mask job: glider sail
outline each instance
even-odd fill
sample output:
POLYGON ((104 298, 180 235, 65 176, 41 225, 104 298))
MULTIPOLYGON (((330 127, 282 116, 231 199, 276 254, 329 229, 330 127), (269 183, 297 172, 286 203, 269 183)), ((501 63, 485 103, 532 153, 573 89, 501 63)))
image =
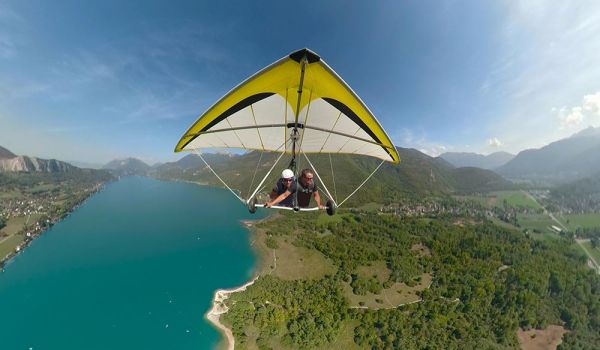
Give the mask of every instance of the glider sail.
POLYGON ((398 163, 399 157, 390 139, 368 108, 344 81, 317 55, 305 48, 279 60, 251 77, 229 92, 200 117, 184 135, 175 148, 175 152, 205 148, 233 148, 292 153, 290 138, 295 127, 298 132, 298 147, 305 153, 336 153, 372 156, 389 162, 398 163))
MULTIPOLYGON (((383 162, 399 163, 399 156, 390 139, 372 113, 352 89, 315 53, 307 49, 301 49, 279 60, 255 74, 230 91, 203 114, 197 120, 182 137, 175 148, 175 152, 194 151, 204 148, 234 148, 282 153, 278 159, 285 154, 292 154, 290 166, 295 171, 295 157, 302 152, 309 162, 307 154, 321 153, 362 155, 378 158, 383 162)), ((267 176, 245 203, 256 202, 254 197, 267 176)), ((329 199, 335 203, 323 183, 329 199)), ((228 188, 227 184, 215 173, 218 178, 228 188)), ((245 201, 230 189, 240 200, 245 201)), ((214 172, 207 162, 207 167, 214 172)))

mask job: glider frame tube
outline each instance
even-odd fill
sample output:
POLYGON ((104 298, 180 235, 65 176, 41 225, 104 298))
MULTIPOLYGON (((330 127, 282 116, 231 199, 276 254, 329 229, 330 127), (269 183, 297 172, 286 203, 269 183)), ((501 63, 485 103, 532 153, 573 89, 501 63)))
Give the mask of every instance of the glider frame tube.
MULTIPOLYGON (((294 127, 294 123, 288 123, 286 124, 271 124, 257 125, 237 127, 217 129, 215 130, 208 130, 196 133, 191 134, 187 134, 184 136, 199 136, 205 134, 209 134, 219 132, 233 131, 249 129, 271 128, 276 127, 285 127, 289 128, 294 127)), ((305 129, 309 129, 326 132, 333 134, 342 136, 354 139, 389 149, 393 148, 382 143, 370 140, 353 135, 336 131, 318 127, 312 126, 307 126, 299 123, 297 128, 305 129)))
POLYGON ((260 207, 268 209, 280 209, 284 210, 303 211, 311 211, 326 210, 324 209, 320 209, 319 207, 303 208, 298 208, 296 209, 292 207, 282 206, 275 206, 265 207, 265 205, 263 204, 257 204, 254 206, 259 207, 260 207))

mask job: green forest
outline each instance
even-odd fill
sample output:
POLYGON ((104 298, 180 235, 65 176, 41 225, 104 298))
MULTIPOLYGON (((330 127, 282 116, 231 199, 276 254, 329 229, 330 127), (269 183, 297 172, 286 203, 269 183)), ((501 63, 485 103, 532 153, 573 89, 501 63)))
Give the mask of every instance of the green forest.
POLYGON ((336 273, 316 280, 283 280, 269 275, 261 277, 245 291, 233 294, 226 302, 230 308, 223 321, 232 328, 238 346, 243 348, 251 342, 261 348, 329 348, 350 342, 357 348, 382 349, 500 349, 518 347, 517 329, 544 328, 550 325, 563 325, 568 331, 563 338, 560 349, 596 349, 600 341, 600 277, 586 265, 586 258, 574 247, 572 238, 564 237, 547 241, 534 240, 520 232, 500 227, 488 222, 457 226, 452 219, 402 218, 371 213, 346 213, 340 215, 342 219, 324 222, 311 215, 289 215, 257 225, 273 237, 283 237, 296 245, 318 250, 337 267, 336 273), (342 284, 352 282, 356 294, 364 289, 376 292, 394 282, 416 283, 423 273, 432 273, 433 281, 430 287, 418 293, 423 301, 388 309, 350 308, 342 289, 342 284), (382 259, 391 271, 388 281, 357 280, 356 269, 382 259), (430 256, 420 255, 409 247, 420 243, 432 251, 430 256), (349 325, 353 332, 345 332, 349 325))

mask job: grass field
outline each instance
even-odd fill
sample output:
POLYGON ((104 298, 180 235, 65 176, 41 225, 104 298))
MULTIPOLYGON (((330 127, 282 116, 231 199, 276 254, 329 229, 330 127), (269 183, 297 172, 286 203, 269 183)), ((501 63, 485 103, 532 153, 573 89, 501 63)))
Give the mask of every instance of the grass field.
POLYGON ((19 234, 17 235, 12 235, 8 237, 0 239, 0 259, 2 259, 7 255, 10 253, 15 251, 16 247, 22 243, 25 239, 24 235, 19 234))
POLYGON ((27 189, 26 192, 36 194, 34 193, 38 193, 49 192, 60 188, 60 186, 56 184, 52 184, 42 183, 43 184, 39 184, 27 189))
POLYGON ((323 277, 327 274, 334 274, 336 269, 330 261, 320 252, 302 247, 298 247, 292 244, 293 236, 273 237, 278 246, 274 249, 267 246, 266 241, 268 237, 266 233, 259 229, 256 235, 255 244, 263 260, 261 264, 259 274, 271 274, 285 280, 310 279, 318 279, 323 277))
POLYGON ((499 207, 503 206, 505 201, 510 206, 515 207, 532 208, 534 209, 541 208, 540 205, 530 198, 524 193, 520 191, 500 191, 496 192, 492 192, 490 195, 490 198, 495 198, 494 205, 499 207))
POLYGON ((33 214, 30 216, 23 216, 11 218, 8 221, 6 226, 0 231, 4 237, 0 237, 0 259, 4 258, 8 254, 14 251, 16 247, 22 243, 25 239, 25 234, 16 234, 23 229, 25 224, 29 226, 34 224, 41 216, 41 214, 33 214))
MULTIPOLYGON (((390 288, 384 289, 378 294, 375 294, 367 292, 365 296, 354 294, 350 283, 344 283, 343 288, 346 295, 349 300, 351 307, 367 307, 371 309, 393 308, 403 304, 414 302, 421 299, 416 295, 416 291, 422 290, 426 288, 430 285, 432 279, 429 274, 422 274, 420 283, 411 288, 403 283, 394 283, 390 288)), ((373 277, 382 283, 388 280, 391 272, 387 267, 385 261, 377 261, 368 266, 361 266, 356 269, 356 274, 366 279, 373 277)))
POLYGON ((496 191, 483 196, 454 196, 458 200, 467 200, 476 202, 488 208, 496 207, 503 208, 505 203, 511 207, 522 208, 531 208, 536 209, 541 208, 541 206, 521 191, 496 191))
POLYGON ((371 266, 359 266, 356 270, 357 275, 367 279, 373 277, 378 280, 382 283, 388 280, 389 276, 390 276, 391 272, 387 267, 385 261, 377 261, 373 262, 371 266))
POLYGON ((575 230, 578 228, 585 228, 600 227, 600 214, 596 214, 592 213, 593 214, 568 214, 562 215, 560 220, 571 230, 575 230))
POLYGON ((542 240, 557 239, 560 237, 557 231, 551 227, 559 225, 551 219, 547 214, 518 214, 517 217, 518 222, 521 227, 517 227, 496 218, 489 218, 493 223, 501 227, 520 231, 527 230, 529 235, 533 238, 542 240))
POLYGON ((0 230, 3 234, 12 235, 18 232, 23 229, 25 224, 31 225, 37 221, 42 216, 39 214, 33 214, 30 216, 22 216, 11 218, 8 221, 5 227, 1 230, 0 230))
POLYGON ((17 199, 22 198, 22 194, 18 191, 10 190, 12 191, 4 192, 0 192, 0 199, 5 200, 17 199))
POLYGON ((526 228, 532 230, 537 230, 543 233, 549 233, 556 234, 557 232, 552 229, 552 225, 557 226, 557 223, 552 220, 548 215, 544 214, 529 214, 525 215, 521 214, 517 214, 517 219, 522 228, 526 228))
POLYGON ((432 278, 430 274, 422 274, 420 283, 412 287, 408 286, 403 283, 394 283, 390 288, 384 289, 378 294, 375 294, 368 292, 364 296, 354 294, 352 288, 349 283, 344 283, 343 288, 351 307, 366 307, 370 309, 375 309, 394 308, 404 304, 415 302, 420 300, 420 297, 415 292, 426 289, 431 284, 432 278))
POLYGON ((526 331, 519 329, 517 333, 518 340, 522 350, 531 350, 554 349, 562 342, 562 336, 568 331, 561 326, 551 325, 542 330, 534 329, 526 331))

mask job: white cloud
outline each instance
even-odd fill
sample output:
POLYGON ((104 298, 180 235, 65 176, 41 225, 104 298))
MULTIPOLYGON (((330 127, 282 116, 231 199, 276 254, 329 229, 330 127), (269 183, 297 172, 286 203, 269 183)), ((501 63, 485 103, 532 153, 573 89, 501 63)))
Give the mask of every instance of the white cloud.
POLYGON ((561 116, 561 128, 573 128, 578 126, 583 123, 584 118, 581 107, 573 107, 567 115, 561 116))
POLYGON ((493 148, 498 148, 502 146, 503 144, 497 137, 493 137, 493 138, 488 139, 488 146, 492 147, 493 148))
POLYGON ((563 107, 559 109, 555 108, 552 108, 552 112, 557 113, 560 121, 559 129, 572 129, 591 126, 597 124, 596 122, 600 121, 600 92, 586 95, 582 98, 582 104, 571 108, 563 107))
POLYGON ((428 155, 432 157, 436 157, 448 151, 447 147, 443 145, 436 144, 432 144, 425 148, 419 148, 419 151, 428 155))
POLYGON ((506 150, 515 153, 527 148, 536 148, 565 137, 591 125, 600 125, 600 93, 589 93, 598 91, 600 76, 600 41, 595 39, 600 37, 600 1, 553 2, 532 0, 502 2, 500 6, 505 10, 506 16, 495 40, 496 48, 496 60, 492 68, 482 80, 485 93, 481 93, 479 105, 490 115, 487 124, 482 130, 486 138, 496 137, 502 141, 506 150))
POLYGON ((442 144, 430 141, 428 139, 425 134, 421 132, 417 135, 414 130, 403 128, 393 139, 394 143, 398 146, 406 148, 413 148, 418 150, 421 152, 433 157, 437 157, 443 153, 450 151, 452 151, 452 148, 442 144))
POLYGON ((583 109, 587 112, 588 112, 593 116, 600 117, 600 91, 593 94, 592 94, 584 96, 583 101, 583 109))

